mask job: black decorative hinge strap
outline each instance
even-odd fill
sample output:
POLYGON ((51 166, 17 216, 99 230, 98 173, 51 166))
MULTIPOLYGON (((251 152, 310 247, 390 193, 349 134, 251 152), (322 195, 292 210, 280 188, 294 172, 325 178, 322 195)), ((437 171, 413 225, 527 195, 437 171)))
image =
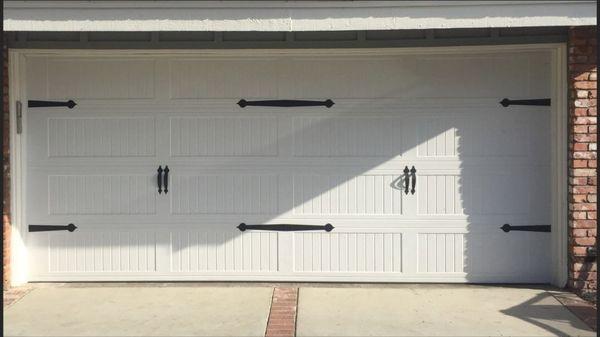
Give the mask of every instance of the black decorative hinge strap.
POLYGON ((324 106, 328 108, 332 107, 335 103, 330 99, 323 101, 301 100, 270 100, 248 101, 242 98, 237 104, 242 108, 249 106, 256 106, 279 107, 297 107, 320 106, 324 106))
POLYGON ((65 230, 71 232, 75 231, 78 228, 73 224, 71 223, 67 225, 29 225, 29 229, 28 227, 29 232, 35 232, 54 231, 60 231, 65 230))
POLYGON ((551 100, 550 98, 540 99, 531 99, 517 100, 513 100, 506 98, 503 99, 503 100, 499 102, 503 107, 507 107, 511 105, 519 105, 540 106, 550 106, 551 104, 551 100))
POLYGON ((250 225, 242 223, 236 227, 241 231, 252 230, 279 231, 307 231, 322 230, 329 232, 335 228, 330 224, 322 225, 308 225, 286 224, 272 224, 264 225, 266 224, 250 225))
POLYGON ((65 102, 57 101, 49 101, 33 100, 29 100, 28 102, 28 106, 29 108, 50 107, 67 107, 71 109, 77 105, 73 100, 69 100, 65 102))
POLYGON ((522 226, 512 226, 509 224, 504 224, 501 228, 504 232, 517 231, 523 231, 544 232, 551 232, 551 226, 549 225, 544 225, 522 226))

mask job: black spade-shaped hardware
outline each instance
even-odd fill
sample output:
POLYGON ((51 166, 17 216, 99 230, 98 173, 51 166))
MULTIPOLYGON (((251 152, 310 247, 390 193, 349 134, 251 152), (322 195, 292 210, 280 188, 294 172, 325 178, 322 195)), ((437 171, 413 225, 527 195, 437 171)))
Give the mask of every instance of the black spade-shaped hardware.
POLYGON ((544 232, 551 232, 551 227, 550 225, 546 225, 524 226, 512 226, 509 224, 504 224, 501 228, 504 232, 517 231, 523 231, 544 232))
POLYGON ((33 100, 29 100, 28 103, 28 108, 52 107, 67 107, 70 109, 74 108, 77 104, 72 100, 64 101, 51 101, 33 100))
POLYGON ((550 98, 540 99, 531 99, 517 100, 513 100, 506 98, 503 99, 503 100, 499 102, 503 107, 507 107, 511 105, 519 105, 540 106, 550 106, 551 104, 551 100, 550 98))
POLYGON ((78 228, 73 224, 71 223, 67 225, 29 225, 29 229, 28 227, 29 232, 36 232, 55 231, 61 231, 65 230, 71 232, 75 231, 78 228))
POLYGON ((334 228, 331 224, 319 225, 309 225, 287 224, 262 224, 250 225, 242 223, 236 227, 241 231, 252 230, 279 231, 308 231, 323 230, 327 232, 331 232, 334 228))
POLYGON ((335 103, 330 99, 324 101, 304 100, 268 100, 248 101, 242 98, 237 104, 242 108, 249 106, 255 106, 278 107, 299 107, 320 106, 324 106, 328 108, 332 107, 335 103))

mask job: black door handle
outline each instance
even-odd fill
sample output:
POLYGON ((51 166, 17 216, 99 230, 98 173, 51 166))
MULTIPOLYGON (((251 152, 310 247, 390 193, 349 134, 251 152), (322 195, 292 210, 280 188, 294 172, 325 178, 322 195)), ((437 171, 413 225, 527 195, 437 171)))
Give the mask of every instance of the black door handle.
POLYGON ((405 194, 408 194, 409 192, 409 184, 410 179, 409 172, 410 172, 407 166, 406 165, 403 171, 404 173, 404 190, 405 194))
POLYGON ((158 193, 161 194, 162 192, 162 176, 163 170, 161 166, 160 165, 157 171, 158 172, 157 177, 158 193))
POLYGON ((416 171, 417 171, 415 167, 413 166, 410 171, 411 173, 412 180, 411 185, 411 194, 414 194, 416 190, 416 171))
POLYGON ((164 193, 167 194, 168 192, 168 186, 169 170, 168 166, 165 166, 164 173, 164 193))

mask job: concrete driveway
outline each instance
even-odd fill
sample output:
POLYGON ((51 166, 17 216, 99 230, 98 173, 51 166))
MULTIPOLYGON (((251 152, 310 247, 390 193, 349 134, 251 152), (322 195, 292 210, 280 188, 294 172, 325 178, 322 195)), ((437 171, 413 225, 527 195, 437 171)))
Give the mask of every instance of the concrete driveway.
POLYGON ((122 284, 38 285, 20 300, 4 309, 4 333, 8 336, 265 336, 330 336, 595 336, 594 332, 557 300, 557 296, 570 296, 566 293, 547 288, 458 285, 357 285, 309 284, 182 284, 122 284))
POLYGON ((268 318, 272 295, 272 287, 219 287, 169 286, 161 287, 153 286, 91 287, 45 287, 33 290, 16 303, 8 307, 4 314, 4 336, 263 336, 268 318))
POLYGON ((300 288, 297 324, 297 336, 566 336, 596 336, 594 332, 566 308, 553 296, 554 292, 544 289, 491 286, 458 285, 402 285, 392 288, 300 288))

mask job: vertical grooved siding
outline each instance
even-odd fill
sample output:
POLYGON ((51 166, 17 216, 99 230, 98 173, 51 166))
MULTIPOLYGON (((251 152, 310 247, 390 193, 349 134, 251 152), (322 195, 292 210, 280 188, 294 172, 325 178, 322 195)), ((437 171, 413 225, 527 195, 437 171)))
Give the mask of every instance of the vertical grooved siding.
POLYGON ((568 287, 583 296, 588 296, 595 292, 597 285, 596 272, 597 268, 593 258, 586 258, 587 248, 595 246, 596 238, 597 196, 596 192, 597 178, 596 170, 597 164, 597 101, 596 92, 597 74, 596 55, 597 47, 595 27, 576 27, 570 29, 568 46, 569 134, 569 157, 568 162, 569 176, 568 180, 569 198, 569 235, 568 254, 569 258, 568 287))

